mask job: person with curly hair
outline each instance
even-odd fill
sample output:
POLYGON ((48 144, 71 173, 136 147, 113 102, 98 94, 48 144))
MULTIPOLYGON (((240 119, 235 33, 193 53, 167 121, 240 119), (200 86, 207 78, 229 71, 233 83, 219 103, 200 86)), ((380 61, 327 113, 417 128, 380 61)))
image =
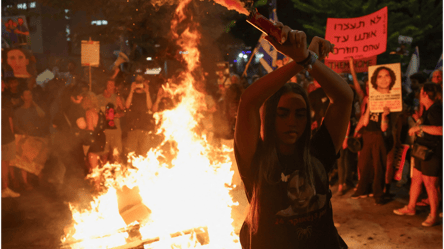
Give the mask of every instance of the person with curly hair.
POLYGON ((371 78, 371 84, 373 88, 377 91, 382 94, 389 94, 391 89, 392 89, 395 84, 396 78, 396 76, 393 70, 387 67, 383 66, 376 69, 371 78))

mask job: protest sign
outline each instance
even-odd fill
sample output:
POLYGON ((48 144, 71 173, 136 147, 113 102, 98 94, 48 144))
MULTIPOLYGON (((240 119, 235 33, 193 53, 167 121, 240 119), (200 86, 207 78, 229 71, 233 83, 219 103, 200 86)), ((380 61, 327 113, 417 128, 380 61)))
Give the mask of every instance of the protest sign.
POLYGON ((401 77, 401 66, 399 62, 394 64, 388 64, 372 66, 369 67, 369 105, 370 111, 374 113, 378 113, 383 112, 384 107, 389 107, 391 112, 397 112, 402 111, 402 100, 401 77))
POLYGON ((44 167, 49 155, 49 139, 47 138, 15 134, 16 152, 16 157, 11 161, 11 165, 13 165, 16 167, 38 176, 44 167))
MULTIPOLYGON (((9 16, 7 17, 2 17, 2 39, 9 47, 16 46, 30 45, 30 35, 28 25, 25 16, 9 16)), ((3 41, 2 44, 2 48, 9 48, 3 46, 3 41)))
MULTIPOLYGON (((350 73, 350 71, 349 60, 335 60, 325 59, 324 63, 330 68, 337 73, 350 73)), ((371 56, 373 57, 358 59, 354 60, 354 68, 356 73, 367 72, 368 72, 368 66, 372 66, 377 64, 377 56, 371 56)))
POLYGON ((352 18, 327 18, 326 34, 325 38, 335 45, 334 50, 334 54, 330 54, 328 59, 333 60, 346 60, 352 55, 354 59, 358 59, 370 57, 380 54, 386 51, 387 37, 387 23, 388 15, 386 6, 380 10, 371 14, 362 17, 352 18))
POLYGON ((81 43, 81 65, 84 66, 92 66, 96 67, 99 66, 100 60, 100 45, 99 41, 92 41, 82 40, 81 43))

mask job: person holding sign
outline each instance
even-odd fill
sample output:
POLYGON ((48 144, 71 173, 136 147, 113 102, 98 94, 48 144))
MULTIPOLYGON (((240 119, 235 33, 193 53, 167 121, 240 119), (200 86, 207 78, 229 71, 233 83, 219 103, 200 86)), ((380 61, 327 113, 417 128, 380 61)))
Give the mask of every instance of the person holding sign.
POLYGON ((336 73, 321 62, 333 49, 333 44, 319 37, 314 37, 308 49, 305 32, 292 30, 287 26, 277 23, 283 30, 282 38, 288 42, 280 44, 270 37, 265 37, 277 50, 292 58, 293 62, 281 67, 259 79, 246 89, 241 96, 235 130, 234 147, 236 160, 250 206, 249 212, 240 232, 240 241, 243 248, 255 249, 312 248, 348 248, 339 235, 334 225, 330 199, 332 195, 329 186, 327 174, 337 159, 337 155, 345 136, 352 106, 353 94, 347 83, 336 73), (307 94, 300 85, 286 82, 303 69, 309 70, 311 75, 315 78, 324 90, 330 102, 323 121, 318 131, 311 137, 311 113, 307 94))
POLYGON ((390 110, 388 107, 384 107, 384 112, 382 113, 371 112, 370 110, 368 97, 365 97, 362 104, 365 111, 364 115, 362 115, 355 130, 354 136, 356 137, 360 136, 359 130, 364 127, 364 132, 362 133, 363 145, 358 160, 358 167, 360 174, 357 190, 355 192, 351 197, 353 199, 366 198, 370 193, 370 185, 372 185, 373 192, 376 205, 383 205, 383 194, 385 169, 387 158, 387 150, 385 146, 383 134, 389 127, 389 119, 390 110))
POLYGON ((390 94, 390 90, 392 89, 395 84, 396 80, 396 76, 394 72, 394 71, 387 67, 380 67, 376 69, 371 78, 371 81, 372 87, 382 94, 390 94))

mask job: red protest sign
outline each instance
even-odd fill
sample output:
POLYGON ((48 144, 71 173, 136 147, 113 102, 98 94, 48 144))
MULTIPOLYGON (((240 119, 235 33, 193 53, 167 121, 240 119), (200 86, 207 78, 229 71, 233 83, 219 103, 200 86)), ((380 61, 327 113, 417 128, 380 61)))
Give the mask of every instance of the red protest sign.
POLYGON ((380 10, 371 14, 362 17, 354 18, 327 18, 326 34, 325 38, 335 45, 333 54, 328 55, 330 60, 347 60, 351 55, 355 59, 370 57, 380 54, 386 51, 387 37, 387 23, 388 15, 386 6, 380 10))
MULTIPOLYGON (((350 73, 350 71, 349 60, 335 60, 325 59, 324 63, 330 68, 337 73, 350 73)), ((367 72, 369 66, 376 65, 377 63, 377 56, 371 56, 373 57, 358 59, 354 60, 354 68, 356 73, 367 72)))

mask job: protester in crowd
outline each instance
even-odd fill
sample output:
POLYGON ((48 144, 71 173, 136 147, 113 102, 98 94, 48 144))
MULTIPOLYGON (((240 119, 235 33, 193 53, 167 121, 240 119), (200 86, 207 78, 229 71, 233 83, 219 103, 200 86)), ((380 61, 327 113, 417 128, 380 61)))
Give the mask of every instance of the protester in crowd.
POLYGON ((116 91, 115 80, 109 79, 106 84, 106 89, 100 94, 97 97, 98 104, 101 112, 105 114, 106 118, 106 123, 104 132, 106 136, 106 144, 105 151, 109 151, 111 153, 108 155, 103 155, 103 161, 105 164, 108 160, 108 157, 111 155, 113 160, 120 162, 120 156, 122 153, 122 132, 120 122, 120 118, 122 114, 125 109, 121 98, 117 95, 116 91))
POLYGON ((144 79, 143 75, 137 74, 133 83, 132 81, 130 92, 126 101, 126 107, 127 111, 126 118, 129 130, 127 135, 127 139, 125 143, 126 153, 134 152, 136 156, 143 155, 145 156, 151 145, 151 137, 149 133, 153 131, 155 125, 153 120, 151 111, 152 105, 149 88, 149 81, 144 79))
MULTIPOLYGON (((245 185, 246 192, 250 205, 249 213, 240 233, 240 240, 243 248, 347 248, 334 226, 330 201, 331 195, 328 182, 327 173, 334 162, 345 135, 353 96, 351 90, 343 79, 314 57, 307 48, 305 33, 284 26, 284 37, 289 41, 282 45, 276 42, 271 38, 267 38, 277 50, 291 57, 295 61, 264 76, 245 90, 241 97, 236 125, 234 149, 240 174, 245 185), (318 81, 331 101, 323 123, 318 132, 311 138, 310 106, 305 92, 298 84, 285 84, 291 77, 304 68, 295 62, 305 62, 312 63, 311 75, 318 81), (302 232, 309 228, 310 232, 302 232)), ((316 36, 311 43, 309 49, 320 56, 321 61, 332 49, 331 43, 316 36)))
POLYGON ((30 190, 34 187, 28 182, 28 172, 39 176, 45 162, 44 160, 48 151, 48 141, 47 136, 49 133, 49 125, 45 118, 45 113, 33 100, 32 92, 29 90, 25 90, 22 94, 23 105, 14 112, 14 131, 18 140, 17 145, 17 151, 20 155, 15 162, 15 166, 20 168, 25 190, 30 190), (26 159, 22 159, 22 154, 26 159))
POLYGON ((240 84, 234 83, 229 86, 225 95, 220 98, 217 103, 217 110, 214 114, 214 117, 215 137, 225 139, 234 139, 234 129, 237 115, 237 111, 241 95, 243 90, 240 84))
POLYGON ((157 94, 155 103, 153 104, 152 111, 155 112, 163 112, 164 110, 168 110, 173 108, 175 104, 173 99, 171 95, 167 91, 166 92, 162 86, 160 86, 157 94))
MULTIPOLYGON (((83 143, 89 146, 87 153, 89 173, 90 173, 99 166, 100 162, 100 157, 110 152, 105 150, 106 142, 106 136, 104 132, 106 125, 106 120, 105 115, 99 108, 98 102, 96 96, 92 93, 88 93, 90 94, 86 94, 82 100, 82 106, 85 111, 86 123, 86 131, 88 131, 83 139, 90 140, 83 143)), ((98 190, 100 186, 100 177, 96 177, 94 185, 96 190, 98 190)))
POLYGON ((433 71, 431 78, 431 82, 432 82, 441 86, 442 87, 443 78, 443 74, 441 69, 436 69, 438 70, 433 71))
POLYGON ((230 78, 225 75, 223 70, 222 70, 218 72, 218 76, 219 76, 217 79, 217 83, 219 87, 219 89, 221 89, 225 90, 231 83, 231 82, 230 78))
POLYGON ((441 91, 435 84, 426 82, 420 92, 420 102, 425 106, 425 111, 421 117, 422 123, 409 129, 409 135, 417 134, 417 138, 413 145, 412 156, 415 157, 412 180, 410 188, 410 197, 408 205, 400 209, 395 209, 394 213, 400 215, 416 215, 416 203, 421 193, 423 183, 425 187, 429 198, 430 206, 430 213, 427 218, 422 224, 424 226, 431 226, 435 225, 439 222, 438 215, 439 196, 438 186, 439 178, 442 174, 442 124, 443 120, 442 111, 442 103, 436 99, 437 93, 441 91))
POLYGON ((376 205, 380 205, 383 204, 383 194, 385 169, 387 158, 387 150, 384 141, 383 132, 386 132, 389 127, 389 120, 390 108, 385 107, 383 113, 374 113, 370 111, 368 96, 366 96, 363 101, 361 108, 361 113, 365 113, 361 117, 355 130, 354 135, 356 137, 360 136, 359 132, 363 127, 362 137, 363 141, 363 145, 358 158, 358 168, 360 175, 357 189, 351 198, 354 199, 364 198, 371 194, 370 187, 371 184, 376 205))
POLYGON ((387 67, 381 66, 383 67, 378 67, 374 72, 371 78, 371 83, 373 88, 378 92, 382 94, 389 94, 396 81, 396 76, 393 70, 387 67))
POLYGON ((357 164, 357 153, 353 149, 349 148, 349 138, 353 138, 354 131, 356 127, 357 123, 356 113, 355 109, 356 107, 355 103, 359 102, 359 98, 355 91, 353 91, 354 97, 350 119, 347 130, 345 138, 340 149, 340 157, 337 162, 338 188, 337 192, 339 196, 344 195, 347 191, 355 187, 353 176, 353 172, 356 172, 357 164))
POLYGON ((197 98, 198 103, 203 103, 199 107, 198 112, 204 117, 200 121, 201 135, 206 135, 208 140, 209 141, 213 141, 214 135, 214 114, 217 110, 217 106, 216 102, 213 96, 208 92, 208 88, 205 79, 195 82, 195 89, 200 93, 197 98))
POLYGON ((415 105, 417 109, 419 106, 419 93, 422 86, 427 80, 427 76, 423 73, 420 72, 413 74, 409 77, 411 82, 411 92, 403 96, 403 103, 404 103, 411 107, 415 107, 415 105))
POLYGON ((84 95, 81 86, 71 85, 65 88, 60 99, 58 111, 52 120, 53 124, 57 131, 54 136, 53 145, 58 161, 63 164, 66 170, 64 179, 63 192, 66 198, 70 199, 74 198, 75 191, 84 186, 85 168, 85 164, 83 147, 81 135, 87 126, 85 116, 85 110, 82 108, 81 103, 84 95))
POLYGON ((13 77, 7 77, 5 80, 6 90, 2 93, 3 97, 8 98, 12 104, 13 109, 15 109, 22 105, 22 101, 21 96, 24 89, 19 88, 19 82, 17 78, 13 77))
POLYGON ((316 131, 321 125, 322 120, 324 117, 330 102, 327 96, 319 83, 318 83, 315 78, 313 81, 313 85, 315 89, 310 91, 309 92, 308 96, 312 112, 311 115, 312 122, 311 126, 313 131, 316 131))
MULTIPOLYGON (((240 79, 239 75, 235 74, 232 74, 230 80, 231 84, 237 84, 241 85, 241 77, 240 79)), ((227 85, 226 88, 229 88, 229 85, 227 85)))
POLYGON ((2 149, 1 168, 2 172, 1 176, 2 180, 2 198, 11 197, 18 197, 21 195, 10 189, 9 175, 12 168, 10 164, 11 160, 15 159, 16 153, 16 147, 15 138, 13 130, 13 107, 11 102, 9 98, 4 96, 3 95, 5 89, 4 84, 2 80, 1 117, 2 133, 1 132, 2 149))
POLYGON ((43 88, 43 87, 37 84, 36 79, 35 77, 31 77, 27 79, 27 87, 26 89, 30 90, 33 96, 33 99, 36 104, 37 104, 46 112, 49 110, 48 99, 47 100, 48 97, 43 88))
POLYGON ((352 56, 349 58, 349 62, 350 72, 352 76, 353 80, 353 89, 354 89, 356 93, 359 98, 359 99, 361 103, 365 96, 365 95, 364 91, 363 91, 357 78, 354 66, 354 60, 352 56))
POLYGON ((432 74, 431 81, 436 84, 437 84, 441 87, 441 91, 439 93, 438 91, 437 99, 441 101, 442 103, 442 90, 443 84, 442 86, 443 79, 442 81, 443 76, 442 75, 442 70, 440 69, 436 69, 432 74))

